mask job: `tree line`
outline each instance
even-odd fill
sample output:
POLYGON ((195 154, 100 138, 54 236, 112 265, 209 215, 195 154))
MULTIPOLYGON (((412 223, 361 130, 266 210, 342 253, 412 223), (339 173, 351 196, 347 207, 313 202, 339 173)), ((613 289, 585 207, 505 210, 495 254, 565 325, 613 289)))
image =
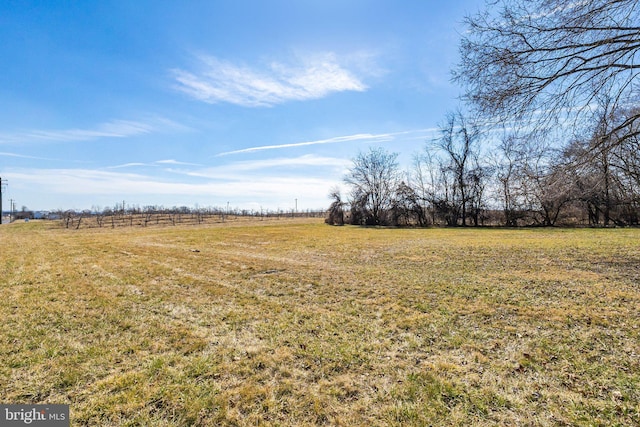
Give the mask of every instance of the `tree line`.
POLYGON ((640 65, 640 0, 491 0, 483 12, 466 18, 467 29, 460 44, 460 62, 453 71, 453 80, 463 87, 463 109, 447 114, 441 124, 438 137, 417 154, 411 171, 400 171, 396 153, 373 149, 356 157, 343 180, 350 190, 345 200, 337 188, 330 193, 332 201, 327 218, 330 224, 393 225, 441 225, 458 226, 491 224, 504 226, 576 224, 599 226, 640 224, 640 100, 638 76, 640 65))

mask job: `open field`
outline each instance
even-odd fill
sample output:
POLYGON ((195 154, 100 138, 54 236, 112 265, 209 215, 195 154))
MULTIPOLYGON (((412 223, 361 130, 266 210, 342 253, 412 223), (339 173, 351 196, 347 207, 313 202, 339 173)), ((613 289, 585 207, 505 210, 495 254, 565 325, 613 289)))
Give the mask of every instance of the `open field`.
POLYGON ((0 395, 5 403, 70 403, 72 425, 345 425, 531 425, 640 425, 640 229, 376 229, 326 226, 316 219, 184 227, 69 230, 35 222, 0 226, 0 395))

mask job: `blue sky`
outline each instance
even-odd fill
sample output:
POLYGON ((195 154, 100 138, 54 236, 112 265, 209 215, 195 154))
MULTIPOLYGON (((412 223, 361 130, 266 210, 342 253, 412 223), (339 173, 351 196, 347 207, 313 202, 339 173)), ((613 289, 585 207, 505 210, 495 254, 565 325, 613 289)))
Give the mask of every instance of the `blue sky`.
POLYGON ((6 209, 10 199, 32 209, 82 209, 111 207, 123 201, 130 205, 199 206, 230 206, 242 209, 292 209, 297 201, 298 210, 327 208, 329 190, 340 183, 354 156, 375 146, 399 153, 404 166, 430 139, 448 111, 458 107, 459 89, 450 82, 450 69, 458 61, 458 44, 464 16, 480 10, 483 0, 437 1, 335 1, 331 0, 267 1, 104 1, 88 2, 46 1, 2 1, 0 10, 0 177, 9 182, 2 198, 6 209))

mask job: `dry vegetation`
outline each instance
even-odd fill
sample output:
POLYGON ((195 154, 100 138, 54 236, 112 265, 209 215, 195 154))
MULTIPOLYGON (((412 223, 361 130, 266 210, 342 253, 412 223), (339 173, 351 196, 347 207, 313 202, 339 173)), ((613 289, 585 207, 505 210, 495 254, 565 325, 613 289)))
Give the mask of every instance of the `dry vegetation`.
POLYGON ((70 403, 73 425, 421 425, 640 425, 640 229, 381 229, 325 226, 317 219, 183 227, 68 230, 37 222, 0 226, 1 257, 0 394, 5 403, 70 403))

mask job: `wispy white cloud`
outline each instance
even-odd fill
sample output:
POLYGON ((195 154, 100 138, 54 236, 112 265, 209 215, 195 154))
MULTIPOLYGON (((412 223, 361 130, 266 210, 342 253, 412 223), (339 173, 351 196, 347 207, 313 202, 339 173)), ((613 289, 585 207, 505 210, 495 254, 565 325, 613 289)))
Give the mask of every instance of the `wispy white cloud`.
POLYGON ((277 168, 290 167, 295 168, 306 167, 343 167, 351 162, 347 159, 309 154, 296 157, 285 157, 251 161, 244 161, 236 162, 230 165, 233 168, 240 171, 245 170, 258 170, 272 168, 277 168))
POLYGON ((394 140, 401 136, 414 135, 411 139, 422 139, 434 133, 437 129, 433 128, 423 129, 389 133, 375 134, 366 133, 335 137, 324 139, 284 144, 271 145, 251 147, 247 148, 220 153, 216 156, 224 156, 234 154, 239 154, 267 150, 292 148, 306 146, 326 144, 330 144, 359 141, 362 142, 375 143, 386 142, 394 140))
POLYGON ((161 118, 157 118, 147 121, 119 120, 114 120, 99 124, 92 128, 77 128, 57 130, 42 130, 34 129, 11 133, 0 133, 0 144, 12 144, 30 142, 67 142, 88 141, 103 138, 124 138, 137 136, 168 129, 186 129, 185 127, 167 119, 161 118))
MULTIPOLYGON (((3 171, 3 178, 12 180, 15 189, 27 198, 29 193, 37 194, 38 208, 50 208, 59 203, 66 203, 63 207, 77 206, 78 201, 88 201, 86 208, 94 204, 108 204, 124 198, 132 203, 173 205, 181 203, 213 206, 231 199, 241 207, 263 207, 271 209, 293 205, 293 199, 299 199, 312 208, 322 208, 327 202, 327 190, 339 184, 351 163, 349 159, 330 155, 308 154, 288 157, 283 151, 281 156, 260 159, 232 158, 218 158, 210 165, 197 164, 170 158, 146 162, 131 162, 107 168, 93 169, 84 167, 63 169, 15 168, 3 171)), ((366 144, 391 141, 395 144, 405 143, 417 138, 422 139, 434 131, 433 129, 418 129, 401 132, 350 135, 300 143, 304 145, 356 141, 366 144)))
POLYGON ((152 127, 145 123, 132 121, 116 120, 101 124, 92 129, 76 129, 54 130, 30 130, 16 133, 6 134, 0 134, 0 143, 14 143, 38 141, 54 141, 61 142, 84 141, 102 138, 121 138, 139 135, 152 132, 152 127))
POLYGON ((233 199, 240 202, 244 206, 284 207, 286 203, 292 204, 294 198, 305 198, 315 208, 322 207, 325 203, 327 189, 335 185, 337 181, 332 177, 291 175, 283 176, 261 175, 258 180, 255 175, 229 170, 225 173, 215 173, 196 175, 179 180, 170 179, 147 174, 85 169, 21 169, 5 174, 8 179, 20 183, 21 188, 37 187, 42 194, 53 195, 55 199, 70 197, 74 200, 85 199, 93 201, 126 197, 143 203, 147 200, 169 200, 171 204, 179 200, 187 200, 187 203, 209 203, 214 206, 216 201, 233 199))
POLYGON ((47 158, 34 156, 24 155, 15 153, 5 152, 0 152, 0 156, 7 157, 22 158, 26 159, 41 160, 57 160, 55 159, 47 158))
POLYGON ((326 170, 343 171, 351 161, 341 158, 319 156, 310 154, 297 157, 287 157, 248 161, 244 161, 234 162, 218 166, 198 169, 169 169, 168 171, 178 174, 201 178, 227 181, 231 180, 234 181, 250 179, 255 182, 257 176, 273 175, 272 169, 278 169, 277 176, 281 177, 294 175, 301 176, 301 169, 304 169, 304 174, 308 177, 314 175, 327 175, 326 170), (315 174, 311 168, 314 168, 319 172, 315 174))
POLYGON ((322 176, 327 175, 326 170, 341 170, 347 166, 349 161, 345 159, 313 155, 304 155, 299 157, 233 162, 217 166, 190 168, 186 166, 200 166, 183 162, 169 161, 170 164, 185 166, 181 169, 163 169, 165 174, 134 172, 115 170, 141 166, 152 166, 164 161, 149 163, 130 163, 103 169, 74 168, 70 169, 15 169, 7 174, 22 185, 35 186, 45 192, 72 194, 140 194, 207 194, 211 192, 229 195, 270 193, 269 186, 274 183, 291 185, 295 188, 301 188, 304 183, 314 183, 327 181, 322 176), (273 173, 273 168, 278 168, 278 174, 273 173), (304 168, 304 173, 300 174, 300 168, 304 168), (185 177, 176 179, 177 175, 185 177))
POLYGON ((80 196, 85 195, 120 195, 169 194, 177 194, 191 186, 187 184, 166 182, 156 177, 142 174, 88 169, 38 169, 28 170, 24 169, 8 173, 14 180, 22 185, 38 186, 45 192, 61 194, 68 194, 80 196))
POLYGON ((354 141, 361 141, 365 140, 381 142, 390 140, 392 138, 392 134, 373 134, 366 133, 362 134, 358 134, 346 136, 342 136, 318 140, 284 144, 259 146, 219 153, 218 156, 223 156, 233 154, 248 153, 258 151, 289 148, 323 144, 329 144, 354 141))
POLYGON ((197 166, 202 166, 196 163, 184 162, 172 159, 167 159, 165 160, 160 160, 148 163, 136 162, 131 162, 119 165, 111 166, 106 167, 105 169, 118 169, 136 167, 154 167, 172 165, 197 166))
POLYGON ((199 164, 187 162, 178 161, 173 159, 168 159, 164 160, 161 160, 154 162, 155 164, 166 165, 179 165, 196 166, 200 166, 199 164))
POLYGON ((123 164, 120 165, 110 166, 105 169, 119 169, 135 167, 143 167, 150 166, 149 164, 137 162, 132 162, 123 164))
POLYGON ((353 91, 363 91, 368 88, 354 73, 343 66, 335 54, 329 53, 297 59, 294 63, 286 64, 279 62, 272 62, 261 68, 255 68, 239 65, 210 56, 202 55, 198 57, 202 69, 196 72, 174 69, 172 73, 177 83, 176 89, 198 100, 210 103, 225 102, 250 107, 265 107, 287 102, 322 98, 334 92, 353 91))

